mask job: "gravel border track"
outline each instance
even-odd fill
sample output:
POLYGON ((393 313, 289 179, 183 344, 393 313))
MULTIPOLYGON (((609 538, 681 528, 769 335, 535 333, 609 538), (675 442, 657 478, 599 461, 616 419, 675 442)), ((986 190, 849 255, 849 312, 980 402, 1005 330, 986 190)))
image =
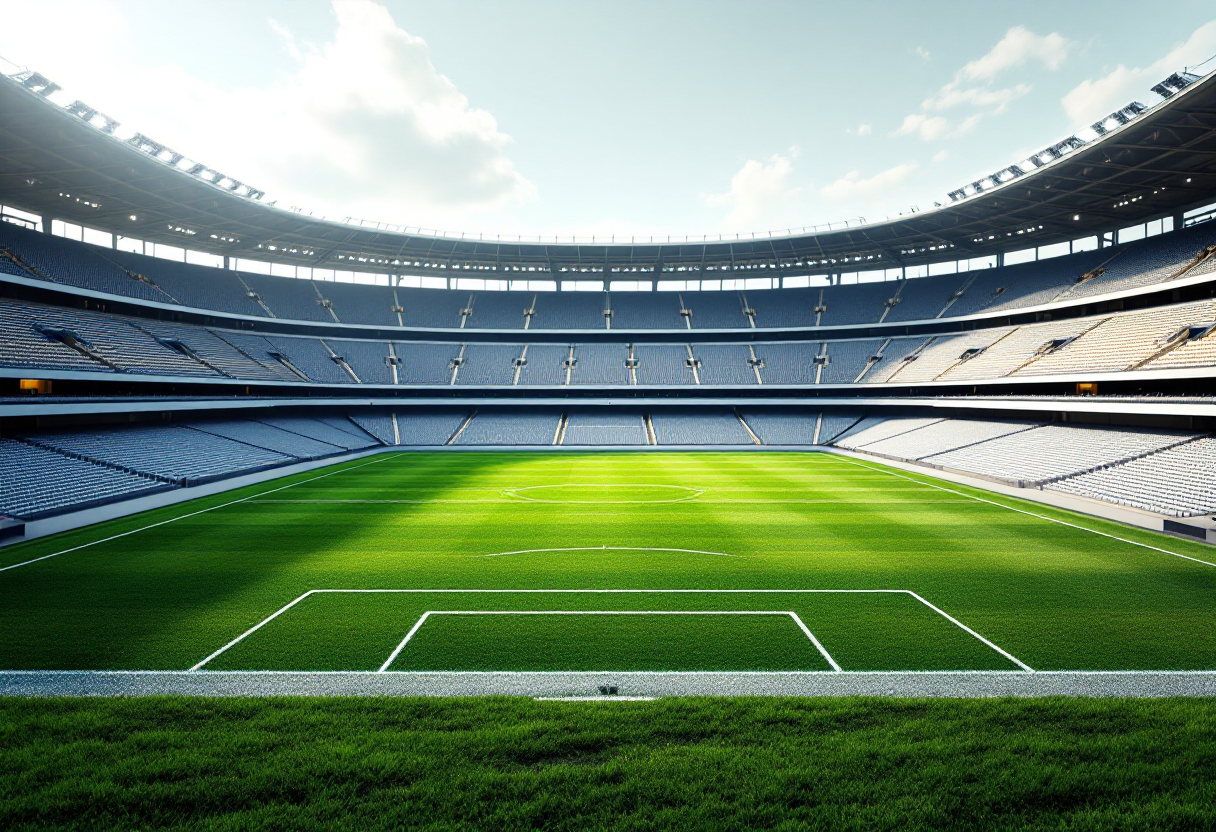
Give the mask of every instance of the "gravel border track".
POLYGON ((1059 695, 1113 697, 1216 696, 1216 671, 1137 671, 1083 672, 1070 671, 884 672, 623 672, 515 673, 493 672, 385 672, 49 671, 0 671, 0 696, 135 696, 158 695, 216 696, 464 696, 507 695, 545 697, 599 697, 601 686, 614 686, 619 697, 704 696, 792 696, 1035 697, 1059 695))

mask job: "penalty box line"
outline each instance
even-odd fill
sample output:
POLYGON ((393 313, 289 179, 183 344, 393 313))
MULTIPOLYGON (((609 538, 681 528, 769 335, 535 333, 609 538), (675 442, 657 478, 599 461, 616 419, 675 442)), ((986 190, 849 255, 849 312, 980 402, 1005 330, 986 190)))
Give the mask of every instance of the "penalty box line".
POLYGON ((387 671, 417 632, 431 615, 723 615, 744 615, 789 616, 807 637, 835 672, 842 672, 842 669, 796 613, 792 611, 659 611, 637 610, 599 611, 504 611, 483 610, 479 611, 426 611, 413 626, 389 657, 376 672, 383 673, 387 671))
MULTIPOLYGON (((905 589, 636 589, 313 589, 305 592, 233 639, 190 668, 189 671, 201 671, 204 666, 312 595, 327 594, 413 594, 424 593, 447 594, 903 594, 909 596, 1004 657, 1024 672, 1035 672, 1033 668, 976 631, 931 603, 917 593, 905 589)), ((411 629, 387 664, 392 661, 425 620, 426 614, 411 629)), ((807 627, 803 629, 832 665, 836 664, 807 627)))

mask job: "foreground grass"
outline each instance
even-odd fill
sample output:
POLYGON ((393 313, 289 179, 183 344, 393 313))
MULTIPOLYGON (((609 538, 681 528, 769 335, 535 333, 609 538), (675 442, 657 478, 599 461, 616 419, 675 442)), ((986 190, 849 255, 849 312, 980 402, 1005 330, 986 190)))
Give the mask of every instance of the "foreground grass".
POLYGON ((0 828, 9 829, 572 829, 909 828, 1178 829, 1216 826, 1216 700, 1095 700, 673 699, 641 703, 564 703, 523 700, 321 699, 161 699, 0 700, 0 828))

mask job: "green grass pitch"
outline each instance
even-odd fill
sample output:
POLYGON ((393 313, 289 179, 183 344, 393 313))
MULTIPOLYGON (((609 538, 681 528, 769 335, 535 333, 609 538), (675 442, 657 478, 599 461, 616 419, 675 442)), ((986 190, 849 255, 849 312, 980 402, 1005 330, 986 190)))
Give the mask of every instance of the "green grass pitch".
POLYGON ((1037 670, 1216 669, 1216 569, 1205 546, 834 455, 818 453, 534 453, 389 453, 0 550, 0 568, 63 552, 0 574, 0 669, 190 669, 296 670, 381 670, 403 670, 830 670, 831 660, 844 670, 1018 670, 1018 662, 1037 670), (239 641, 233 641, 294 601, 294 605, 239 641))

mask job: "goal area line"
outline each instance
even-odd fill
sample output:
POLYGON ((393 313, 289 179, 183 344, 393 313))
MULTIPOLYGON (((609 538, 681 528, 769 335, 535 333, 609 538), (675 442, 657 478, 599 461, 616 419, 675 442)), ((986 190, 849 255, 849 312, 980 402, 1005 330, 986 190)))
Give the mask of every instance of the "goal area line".
MULTIPOLYGON (((680 594, 725 595, 740 594, 780 596, 822 594, 882 594, 903 595, 913 599, 1017 666, 1020 672, 1034 673, 1034 669, 1001 647, 911 590, 900 589, 603 589, 348 589, 321 588, 308 590, 251 627, 189 668, 189 672, 203 671, 206 665, 296 606, 309 597, 327 594, 508 594, 647 595, 680 594)), ((427 611, 416 621, 390 657, 376 672, 385 672, 431 613, 427 611)), ((795 616, 800 627, 836 672, 843 672, 809 629, 795 616)))

